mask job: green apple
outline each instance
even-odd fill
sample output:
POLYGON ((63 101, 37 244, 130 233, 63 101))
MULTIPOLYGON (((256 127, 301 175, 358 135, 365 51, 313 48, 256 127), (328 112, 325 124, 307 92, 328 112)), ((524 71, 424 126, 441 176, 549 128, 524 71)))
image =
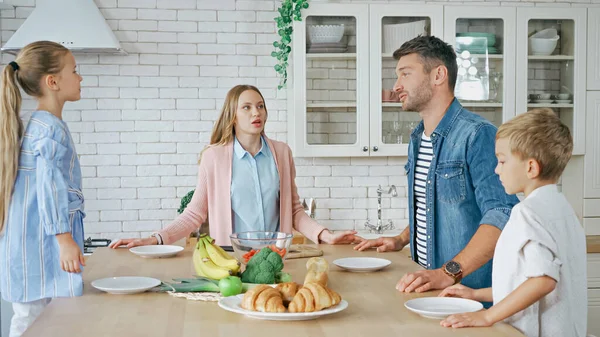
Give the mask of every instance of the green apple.
POLYGON ((218 284, 220 291, 221 295, 225 297, 238 295, 242 293, 243 286, 242 282, 240 278, 236 276, 229 276, 220 280, 218 284))

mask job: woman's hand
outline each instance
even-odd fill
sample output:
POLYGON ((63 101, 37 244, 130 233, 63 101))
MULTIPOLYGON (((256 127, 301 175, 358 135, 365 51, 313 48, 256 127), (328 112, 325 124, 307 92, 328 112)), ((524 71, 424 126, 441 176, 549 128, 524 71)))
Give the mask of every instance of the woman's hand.
POLYGON ((138 246, 152 245, 156 245, 158 244, 158 240, 154 237, 149 237, 151 238, 133 239, 120 239, 116 241, 111 242, 109 246, 109 248, 115 249, 122 245, 126 245, 127 248, 130 248, 138 246))
POLYGON ((64 233, 56 235, 59 246, 59 251, 60 263, 61 269, 67 272, 74 273, 80 273, 81 271, 80 266, 85 266, 85 260, 80 248, 77 244, 73 239, 70 233, 64 233))
POLYGON ((343 231, 335 233, 330 232, 329 230, 325 229, 319 235, 319 241, 324 243, 331 244, 347 244, 361 242, 363 238, 356 236, 357 232, 352 230, 353 231, 343 231))

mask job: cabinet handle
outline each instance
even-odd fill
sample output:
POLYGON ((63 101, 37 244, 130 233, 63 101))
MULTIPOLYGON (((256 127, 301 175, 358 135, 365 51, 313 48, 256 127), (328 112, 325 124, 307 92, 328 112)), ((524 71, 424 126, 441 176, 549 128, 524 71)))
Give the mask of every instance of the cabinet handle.
POLYGON ((376 146, 374 146, 373 149, 374 152, 377 152, 378 151, 378 147, 376 146))
POLYGON ((368 151, 368 147, 366 146, 363 147, 363 152, 367 152, 368 151))

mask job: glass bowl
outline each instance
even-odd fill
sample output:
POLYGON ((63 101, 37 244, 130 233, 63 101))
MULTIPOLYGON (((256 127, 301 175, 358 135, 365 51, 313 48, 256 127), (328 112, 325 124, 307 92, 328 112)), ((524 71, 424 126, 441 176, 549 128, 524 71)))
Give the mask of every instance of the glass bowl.
POLYGON ((265 247, 269 247, 280 254, 284 261, 288 252, 294 235, 281 232, 251 231, 248 232, 242 232, 230 234, 230 239, 234 252, 234 257, 240 262, 245 265, 252 256, 252 251, 256 252, 256 253, 265 247))

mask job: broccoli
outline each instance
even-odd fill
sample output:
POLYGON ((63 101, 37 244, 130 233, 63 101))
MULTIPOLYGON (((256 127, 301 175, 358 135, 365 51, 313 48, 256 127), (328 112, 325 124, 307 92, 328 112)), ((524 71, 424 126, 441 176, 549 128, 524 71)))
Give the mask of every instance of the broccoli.
POLYGON ((278 276, 283 268, 284 266, 283 261, 280 255, 274 252, 269 247, 264 247, 248 261, 245 271, 241 274, 242 281, 247 283, 270 284, 276 283, 278 276))
POLYGON ((181 207, 177 210, 178 214, 184 213, 183 212, 189 203, 192 199, 195 190, 192 190, 186 194, 181 200, 180 206, 181 207))

